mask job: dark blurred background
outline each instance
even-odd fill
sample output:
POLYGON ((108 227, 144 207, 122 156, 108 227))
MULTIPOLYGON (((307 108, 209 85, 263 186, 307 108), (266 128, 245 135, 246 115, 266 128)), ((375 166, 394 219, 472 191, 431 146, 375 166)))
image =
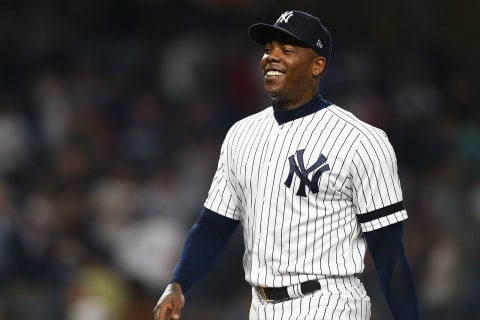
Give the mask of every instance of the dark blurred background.
MULTIPOLYGON (((398 155, 399 172, 410 217, 406 224, 406 244, 416 278, 423 320, 480 319, 480 264, 479 236, 480 214, 480 29, 477 24, 480 2, 433 0, 298 1, 259 0, 204 0, 45 1, 3 0, 0 5, 0 320, 124 320, 151 319, 153 307, 168 280, 188 230, 200 212, 215 169, 220 145, 231 123, 271 104, 263 92, 259 65, 262 49, 250 41, 246 31, 251 22, 273 22, 286 9, 301 9, 319 16, 334 34, 334 51, 321 87, 323 96, 387 132, 398 155)), ((183 319, 247 320, 251 289, 244 283, 241 262, 243 247, 240 229, 214 269, 188 293, 183 319)), ((391 319, 368 256, 363 278, 373 300, 373 319, 391 319)))

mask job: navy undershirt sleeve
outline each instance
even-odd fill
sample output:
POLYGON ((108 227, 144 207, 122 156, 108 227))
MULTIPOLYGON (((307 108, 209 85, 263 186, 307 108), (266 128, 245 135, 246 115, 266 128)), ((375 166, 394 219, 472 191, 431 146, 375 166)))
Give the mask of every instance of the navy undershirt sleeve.
POLYGON ((223 252, 228 242, 240 223, 239 221, 231 219, 204 208, 193 226, 187 236, 179 259, 169 282, 176 282, 180 284, 184 293, 188 291, 192 285, 202 277, 214 264, 223 252))
POLYGON ((395 320, 415 320, 419 319, 419 314, 417 297, 415 283, 405 249, 403 235, 403 226, 402 221, 389 226, 369 232, 364 234, 368 247, 376 268, 382 290, 387 300, 395 320))

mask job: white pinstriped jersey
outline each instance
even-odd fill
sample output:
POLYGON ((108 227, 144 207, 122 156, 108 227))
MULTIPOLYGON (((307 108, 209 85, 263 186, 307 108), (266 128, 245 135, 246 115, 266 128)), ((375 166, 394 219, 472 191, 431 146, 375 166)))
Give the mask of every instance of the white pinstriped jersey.
POLYGON ((232 126, 223 143, 218 166, 205 205, 208 209, 230 218, 240 220, 244 228, 245 253, 244 258, 245 279, 253 286, 277 287, 290 285, 325 276, 338 276, 353 275, 363 271, 366 246, 362 234, 408 218, 404 208, 394 205, 403 202, 394 151, 385 133, 379 129, 363 122, 350 113, 335 105, 331 105, 312 114, 281 124, 276 121, 272 107, 241 120, 232 126))

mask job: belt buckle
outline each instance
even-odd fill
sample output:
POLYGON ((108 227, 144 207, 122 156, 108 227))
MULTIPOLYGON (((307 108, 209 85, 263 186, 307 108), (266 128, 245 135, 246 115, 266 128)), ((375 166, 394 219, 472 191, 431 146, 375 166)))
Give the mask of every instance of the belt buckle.
POLYGON ((272 302, 274 300, 269 299, 266 292, 264 287, 258 286, 257 285, 257 290, 260 294, 263 300, 268 302, 272 302))

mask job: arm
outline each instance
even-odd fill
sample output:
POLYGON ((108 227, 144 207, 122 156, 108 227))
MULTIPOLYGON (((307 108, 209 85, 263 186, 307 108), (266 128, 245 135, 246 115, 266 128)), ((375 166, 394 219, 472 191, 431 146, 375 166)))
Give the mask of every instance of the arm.
POLYGON ((417 298, 415 284, 409 262, 405 250, 403 236, 403 228, 402 221, 389 226, 369 232, 364 233, 367 244, 378 274, 382 290, 387 300, 395 320, 414 320, 419 319, 419 315, 417 298))
POLYGON ((229 240, 238 226, 240 222, 220 215, 208 209, 204 208, 199 217, 187 236, 183 249, 172 276, 169 284, 160 298, 154 310, 154 319, 161 320, 179 319, 183 307, 185 302, 184 293, 209 270, 220 256, 229 240))

